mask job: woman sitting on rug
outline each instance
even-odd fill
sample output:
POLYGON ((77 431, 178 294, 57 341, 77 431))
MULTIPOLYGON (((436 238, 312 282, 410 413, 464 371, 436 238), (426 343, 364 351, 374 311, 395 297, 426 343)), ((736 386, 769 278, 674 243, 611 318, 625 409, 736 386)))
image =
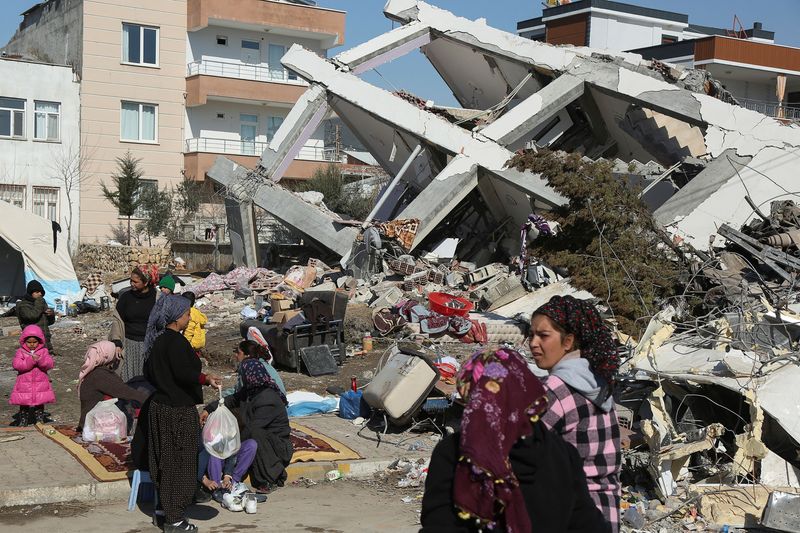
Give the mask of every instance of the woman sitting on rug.
POLYGON ((580 456, 560 436, 545 427, 539 419, 547 409, 546 391, 518 352, 502 348, 478 352, 463 367, 458 377, 459 392, 467 403, 462 419, 460 432, 445 437, 436 447, 432 455, 422 503, 421 532, 443 532, 504 531, 512 533, 533 531, 598 533, 609 531, 609 526, 590 498, 580 456))
MULTIPOLYGON (((230 408, 239 408, 240 419, 242 423, 241 438, 243 442, 253 438, 257 444, 257 451, 250 472, 252 485, 258 492, 268 492, 284 485, 287 476, 286 469, 290 462, 293 454, 287 410, 287 399, 259 359, 244 359, 240 364, 238 372, 242 382, 242 388, 233 394, 224 398, 225 405, 230 408)), ((218 405, 218 400, 207 405, 201 416, 201 423, 205 421, 209 413, 214 411, 218 405)))
POLYGON ((150 394, 145 391, 138 390, 126 385, 115 371, 120 363, 115 344, 109 341, 100 341, 89 346, 86 353, 85 360, 80 370, 78 380, 78 387, 81 409, 77 430, 81 432, 87 414, 97 403, 105 398, 115 398, 137 402, 139 408, 150 394))

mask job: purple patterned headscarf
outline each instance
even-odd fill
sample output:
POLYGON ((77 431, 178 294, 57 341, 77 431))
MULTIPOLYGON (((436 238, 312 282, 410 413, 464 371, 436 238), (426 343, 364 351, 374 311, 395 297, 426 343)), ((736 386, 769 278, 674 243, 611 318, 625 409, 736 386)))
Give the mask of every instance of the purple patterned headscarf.
POLYGON ((459 511, 459 516, 465 519, 477 519, 482 526, 490 529, 502 524, 509 533, 531 531, 531 522, 518 481, 511 468, 509 457, 510 450, 519 439, 533 434, 533 425, 547 409, 546 391, 541 383, 529 369, 521 355, 512 349, 477 351, 461 369, 457 383, 460 391, 468 388, 465 399, 467 403, 461 423, 460 450, 461 457, 456 468, 454 486, 454 502, 459 511))
POLYGON ((278 385, 272 378, 261 360, 253 358, 243 359, 238 368, 244 390, 253 390, 265 387, 274 389, 279 395, 284 404, 288 406, 288 401, 278 385))

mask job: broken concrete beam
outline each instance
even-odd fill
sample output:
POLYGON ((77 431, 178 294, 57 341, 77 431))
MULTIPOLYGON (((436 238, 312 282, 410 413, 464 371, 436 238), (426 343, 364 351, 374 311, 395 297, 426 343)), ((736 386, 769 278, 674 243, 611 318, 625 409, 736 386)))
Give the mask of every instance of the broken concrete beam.
MULTIPOLYGON (((342 256, 349 252, 358 233, 355 228, 341 224, 339 220, 318 208, 303 201, 293 193, 279 186, 262 184, 255 186, 253 190, 247 191, 254 203, 266 211, 287 226, 306 235, 321 245, 342 256)), ((218 157, 212 167, 207 173, 210 178, 226 187, 240 183, 246 183, 249 170, 223 157, 218 157)))
MULTIPOLYGON (((225 198, 225 205, 233 262, 237 266, 246 266, 251 269, 259 266, 259 256, 257 230, 253 208, 253 204, 250 200, 240 202, 230 198, 225 198)), ((215 265, 215 268, 221 268, 223 265, 215 265)))

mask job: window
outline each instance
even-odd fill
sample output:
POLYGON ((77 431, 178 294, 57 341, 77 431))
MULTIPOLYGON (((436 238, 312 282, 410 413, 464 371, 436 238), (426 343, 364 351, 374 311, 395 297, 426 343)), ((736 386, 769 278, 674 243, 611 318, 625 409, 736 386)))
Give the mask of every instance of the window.
MULTIPOLYGON (((140 187, 138 192, 138 196, 140 197, 149 192, 158 191, 158 181, 154 180, 140 179, 140 187)), ((148 215, 141 204, 137 209, 132 218, 144 218, 148 215)))
POLYGON ((666 35, 662 35, 662 44, 670 44, 678 42, 678 38, 675 36, 666 35))
POLYGON ((256 139, 258 127, 258 116, 249 114, 240 114, 240 129, 241 151, 241 155, 256 155, 256 139))
POLYGON ((277 117, 271 116, 267 118, 267 140, 270 141, 273 139, 276 133, 284 120, 285 119, 281 117, 277 117))
POLYGON ((126 63, 155 66, 158 66, 158 28, 131 24, 123 23, 123 44, 122 61, 126 63))
POLYGON ((241 59, 244 64, 260 64, 260 45, 259 41, 243 40, 241 42, 241 59))
POLYGON ((0 199, 20 208, 25 208, 25 193, 26 187, 22 185, 16 185, 0 184, 0 199))
POLYGON ((24 138, 25 134, 25 100, 21 99, 0 97, 0 137, 24 138))
POLYGON ((121 140, 127 141, 144 142, 157 142, 157 105, 151 104, 123 101, 121 105, 121 140))
POLYGON ((268 49, 268 63, 270 78, 273 79, 281 80, 285 79, 285 70, 280 61, 286 51, 285 47, 281 45, 269 44, 268 49))
POLYGON ((228 42, 228 40, 227 36, 217 35, 216 40, 217 45, 226 46, 227 46, 228 42))
POLYGON ((60 103, 56 102, 45 102, 35 101, 34 138, 38 140, 59 141, 59 129, 60 103))
POLYGON ((33 187, 33 212, 37 215, 53 221, 58 221, 58 205, 59 189, 50 187, 33 187))

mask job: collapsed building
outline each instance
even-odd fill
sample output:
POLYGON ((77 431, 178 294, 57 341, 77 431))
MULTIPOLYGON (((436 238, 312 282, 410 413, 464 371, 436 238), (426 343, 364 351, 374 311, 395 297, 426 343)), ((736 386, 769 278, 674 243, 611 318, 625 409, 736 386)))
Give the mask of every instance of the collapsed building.
MULTIPOLYGON (((566 202, 540 174, 508 168, 508 160, 521 148, 545 148, 612 162, 614 176, 641 190, 640 197, 677 245, 700 255, 700 263, 689 284, 706 279, 704 290, 738 304, 738 310, 708 324, 694 318, 692 328, 677 321, 687 311, 670 307, 655 316, 641 339, 630 348, 632 356, 624 370, 641 393, 627 418, 635 419, 649 451, 645 462, 662 498, 673 495, 691 467, 731 483, 746 482, 798 488, 800 426, 796 414, 800 401, 796 386, 800 373, 792 348, 800 339, 800 312, 794 290, 800 259, 784 250, 800 241, 800 223, 781 226, 780 212, 797 193, 794 183, 800 163, 800 126, 739 107, 729 94, 703 71, 687 70, 629 53, 610 53, 582 47, 554 46, 522 38, 415 0, 388 0, 383 13, 401 26, 327 60, 295 44, 281 61, 310 84, 263 153, 254 171, 220 157, 207 175, 225 188, 231 238, 239 264, 255 266, 258 261, 253 204, 351 267, 369 273, 369 265, 355 261, 371 243, 363 232, 372 222, 415 220, 414 232, 402 252, 434 251, 445 238, 457 243, 451 255, 478 267, 519 253, 520 229, 533 213, 542 214, 566 202), (390 177, 366 222, 347 220, 281 185, 282 174, 320 122, 333 112, 346 124, 390 177), (363 81, 358 75, 417 49, 424 54, 453 93, 461 108, 443 107, 402 92, 392 93, 363 81), (734 451, 725 475, 709 467, 708 456, 719 453, 722 440, 734 451), (753 224, 754 216, 772 231, 749 235, 733 229, 753 224), (731 399, 737 398, 735 407, 712 408, 731 399), (709 398, 709 404, 691 400, 699 395, 709 398), (760 280, 748 289, 755 273, 760 280), (728 242, 734 249, 720 251, 728 242)), ((766 493, 754 504, 756 509, 766 506, 766 493)))

